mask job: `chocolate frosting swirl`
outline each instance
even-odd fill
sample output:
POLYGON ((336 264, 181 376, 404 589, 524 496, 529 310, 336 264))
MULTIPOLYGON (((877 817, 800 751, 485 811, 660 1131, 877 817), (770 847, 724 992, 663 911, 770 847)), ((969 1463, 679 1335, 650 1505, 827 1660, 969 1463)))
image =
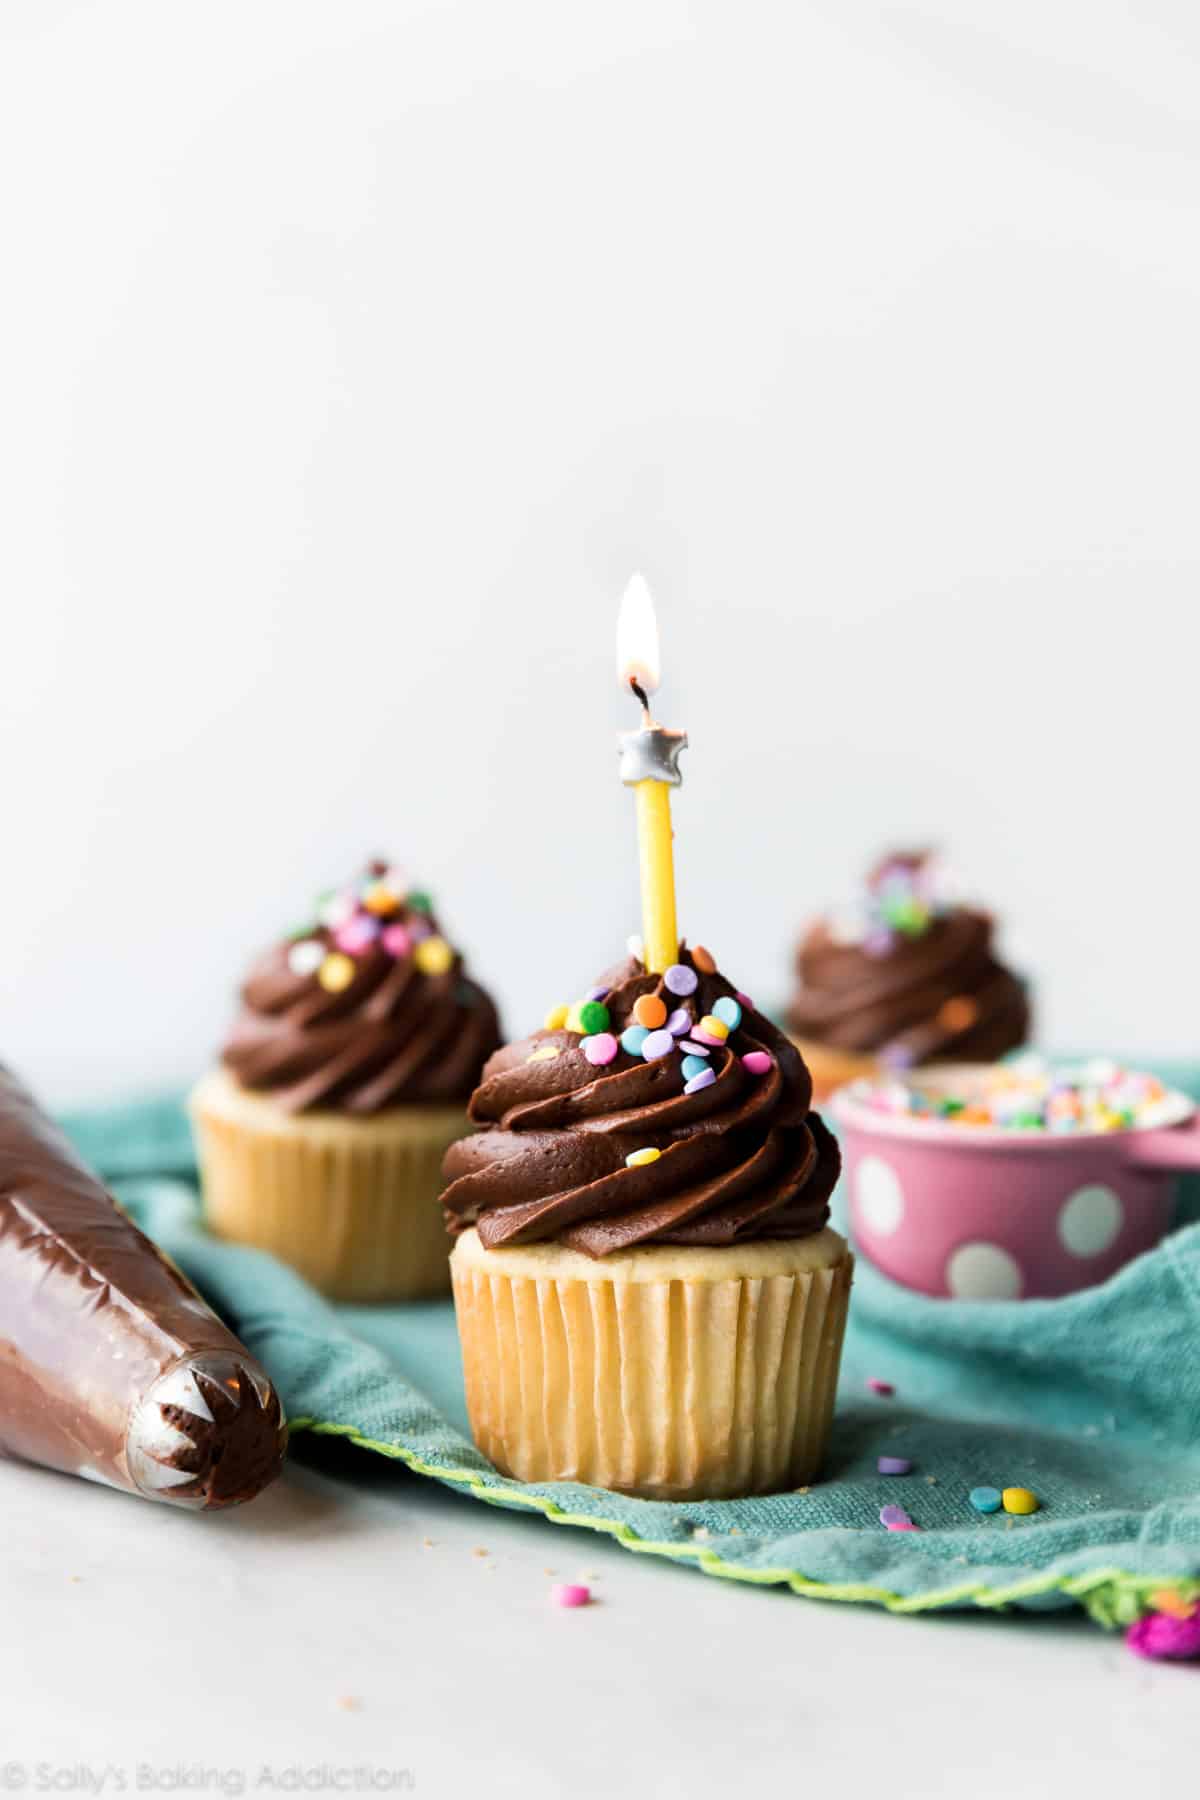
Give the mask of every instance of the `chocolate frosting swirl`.
MULTIPOLYGON (((1029 1034, 1030 1010, 1025 986, 992 954, 993 921, 987 913, 956 903, 931 914, 916 928, 867 932, 860 941, 847 941, 829 920, 816 920, 801 940, 796 961, 799 984, 786 1018, 794 1034, 844 1051, 874 1055, 890 1067, 901 1068, 939 1060, 990 1061, 1024 1044, 1029 1034)), ((918 879, 932 859, 918 852, 888 857, 872 872, 871 883, 887 871, 901 870, 918 879)))
MULTIPOLYGON (((836 1142, 809 1106, 813 1085, 804 1062, 787 1039, 742 997, 742 1019, 725 1044, 709 1047, 714 1082, 686 1094, 682 1059, 687 1046, 650 1061, 624 1047, 603 1067, 590 1062, 580 1033, 565 1028, 541 1030, 491 1057, 469 1111, 481 1131, 451 1147, 444 1161, 446 1226, 454 1236, 474 1225, 488 1248, 552 1239, 597 1258, 647 1244, 722 1245, 753 1238, 798 1238, 822 1229, 841 1164, 836 1142), (757 1050, 770 1058, 764 1073, 752 1073, 742 1059, 757 1050), (657 1158, 629 1166, 631 1153, 658 1150, 657 1158)), ((705 951, 680 947, 680 964, 699 978, 695 993, 681 999, 633 958, 601 977, 613 1035, 636 1024, 634 1006, 645 995, 660 997, 671 1014, 686 1010, 694 1028, 723 997, 738 998, 705 951)))
POLYGON ((298 1113, 318 1108, 365 1116, 396 1105, 465 1102, 500 1037, 497 1013, 487 993, 464 975, 461 958, 442 938, 426 895, 403 893, 385 862, 375 862, 356 886, 326 897, 312 926, 266 951, 253 966, 241 990, 242 1009, 222 1052, 222 1061, 246 1089, 269 1092, 283 1110, 298 1113))

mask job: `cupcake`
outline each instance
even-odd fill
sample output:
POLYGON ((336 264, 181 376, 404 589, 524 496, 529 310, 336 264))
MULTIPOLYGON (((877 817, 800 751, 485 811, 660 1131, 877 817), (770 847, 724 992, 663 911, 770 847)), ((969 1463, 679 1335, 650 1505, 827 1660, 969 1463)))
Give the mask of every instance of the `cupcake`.
POLYGON ((799 983, 786 1018, 791 1034, 811 1070, 818 1100, 849 1080, 934 1062, 990 1062, 1027 1042, 1031 1015, 1025 986, 993 955, 991 917, 961 902, 943 861, 931 852, 891 853, 873 868, 855 905, 848 912, 814 922, 803 937, 796 958, 799 983))
POLYGON ((553 1010, 541 1031, 494 1054, 470 1103, 477 1134, 452 1145, 445 1158, 447 1227, 456 1240, 451 1264, 470 1419, 477 1444, 499 1469, 526 1481, 574 1480, 664 1500, 731 1496, 793 1488, 811 1480, 823 1456, 833 1405, 853 1265, 844 1240, 827 1226, 828 1202, 841 1166, 837 1144, 810 1106, 812 1080, 796 1049, 721 975, 705 949, 680 947, 679 960, 660 977, 633 957, 603 977, 582 1002, 553 1010))
POLYGON ((358 882, 321 897, 312 920, 259 958, 241 989, 242 1009, 215 1069, 200 1082, 191 1099, 208 1226, 218 1235, 273 1252, 333 1299, 352 1301, 397 1300, 445 1293, 449 1286, 448 1259, 438 1200, 441 1163, 448 1145, 469 1129, 465 1107, 485 1061, 501 1041, 496 1012, 487 994, 464 974, 459 954, 440 932, 428 896, 411 889, 388 864, 376 861, 358 882))

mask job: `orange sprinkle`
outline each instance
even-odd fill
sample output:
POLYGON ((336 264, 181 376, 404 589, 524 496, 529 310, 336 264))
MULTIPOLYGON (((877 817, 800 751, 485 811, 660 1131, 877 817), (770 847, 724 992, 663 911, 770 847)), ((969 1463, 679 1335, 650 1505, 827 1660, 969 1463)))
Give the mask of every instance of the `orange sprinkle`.
POLYGON ((1195 1612, 1198 1603, 1186 1601, 1177 1591, 1163 1589, 1151 1594, 1149 1603, 1154 1610, 1177 1619, 1190 1619, 1195 1612))
POLYGON ((956 1123, 987 1125, 992 1123, 991 1115, 987 1108, 978 1106, 967 1106, 956 1117, 956 1123))
POLYGON ((644 994, 637 999, 633 1008, 633 1017, 638 1024, 650 1030, 656 1030, 664 1025, 668 1016, 666 1006, 659 996, 652 994, 644 994))
POLYGON ((691 954, 693 965, 705 974, 716 974, 717 965, 710 951, 702 945, 697 945, 692 948, 691 954))
POLYGON ((942 1004, 937 1015, 938 1023, 945 1029, 952 1032, 963 1032, 969 1030, 979 1019, 979 1007, 977 1002, 969 996, 954 996, 942 1004))

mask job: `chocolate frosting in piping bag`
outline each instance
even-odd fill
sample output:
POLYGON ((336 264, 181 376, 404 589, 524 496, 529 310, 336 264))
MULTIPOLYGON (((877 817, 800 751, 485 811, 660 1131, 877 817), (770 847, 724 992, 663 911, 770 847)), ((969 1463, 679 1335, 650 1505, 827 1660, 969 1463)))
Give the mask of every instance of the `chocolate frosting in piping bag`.
POLYGON ((267 1375, 182 1276, 122 1212, 17 1080, 0 1069, 0 1452, 122 1488, 153 1500, 199 1509, 226 1506, 251 1498, 278 1475, 287 1441, 279 1400, 267 1375))
MULTIPOLYGON (((583 1036, 567 1029, 543 1030, 494 1054, 471 1101, 470 1116, 482 1130, 450 1147, 445 1159, 444 1210, 452 1235, 475 1225, 485 1247, 554 1240, 597 1258, 645 1244, 721 1245, 754 1238, 796 1238, 821 1230, 841 1164, 836 1143, 809 1105, 813 1088, 807 1067, 787 1039, 743 999, 741 1021, 706 1058, 716 1080, 692 1093, 684 1093, 686 1044, 651 1062, 623 1048, 609 1064, 596 1067, 582 1050, 583 1036), (751 1073, 742 1058, 758 1050, 771 1058, 766 1073, 751 1073), (646 1148, 660 1152, 654 1160, 628 1166, 627 1157, 646 1148)), ((692 1028, 737 990, 720 974, 700 966, 683 945, 678 961, 697 976, 696 992, 680 998, 632 958, 601 978, 613 1035, 636 1023, 633 1006, 644 994, 661 997, 670 1015, 686 1011, 692 1028)))

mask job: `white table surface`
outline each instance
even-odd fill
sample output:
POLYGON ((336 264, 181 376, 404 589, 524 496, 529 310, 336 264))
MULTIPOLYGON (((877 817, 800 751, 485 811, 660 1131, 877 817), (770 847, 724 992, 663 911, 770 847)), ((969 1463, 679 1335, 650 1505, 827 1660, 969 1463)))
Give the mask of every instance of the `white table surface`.
POLYGON ((790 1794, 916 1794, 1110 1796, 1194 1791, 1200 1776, 1200 1667, 1147 1666, 1080 1616, 904 1618, 737 1585, 629 1552, 601 1537, 486 1507, 344 1446, 308 1446, 276 1487, 250 1506, 207 1518, 184 1515, 45 1472, 0 1462, 0 1517, 3 1521, 0 1788, 33 1793, 249 1792, 688 1796, 734 1793, 740 1784, 790 1794), (568 1612, 550 1604, 551 1582, 586 1575, 598 1603, 568 1612))

